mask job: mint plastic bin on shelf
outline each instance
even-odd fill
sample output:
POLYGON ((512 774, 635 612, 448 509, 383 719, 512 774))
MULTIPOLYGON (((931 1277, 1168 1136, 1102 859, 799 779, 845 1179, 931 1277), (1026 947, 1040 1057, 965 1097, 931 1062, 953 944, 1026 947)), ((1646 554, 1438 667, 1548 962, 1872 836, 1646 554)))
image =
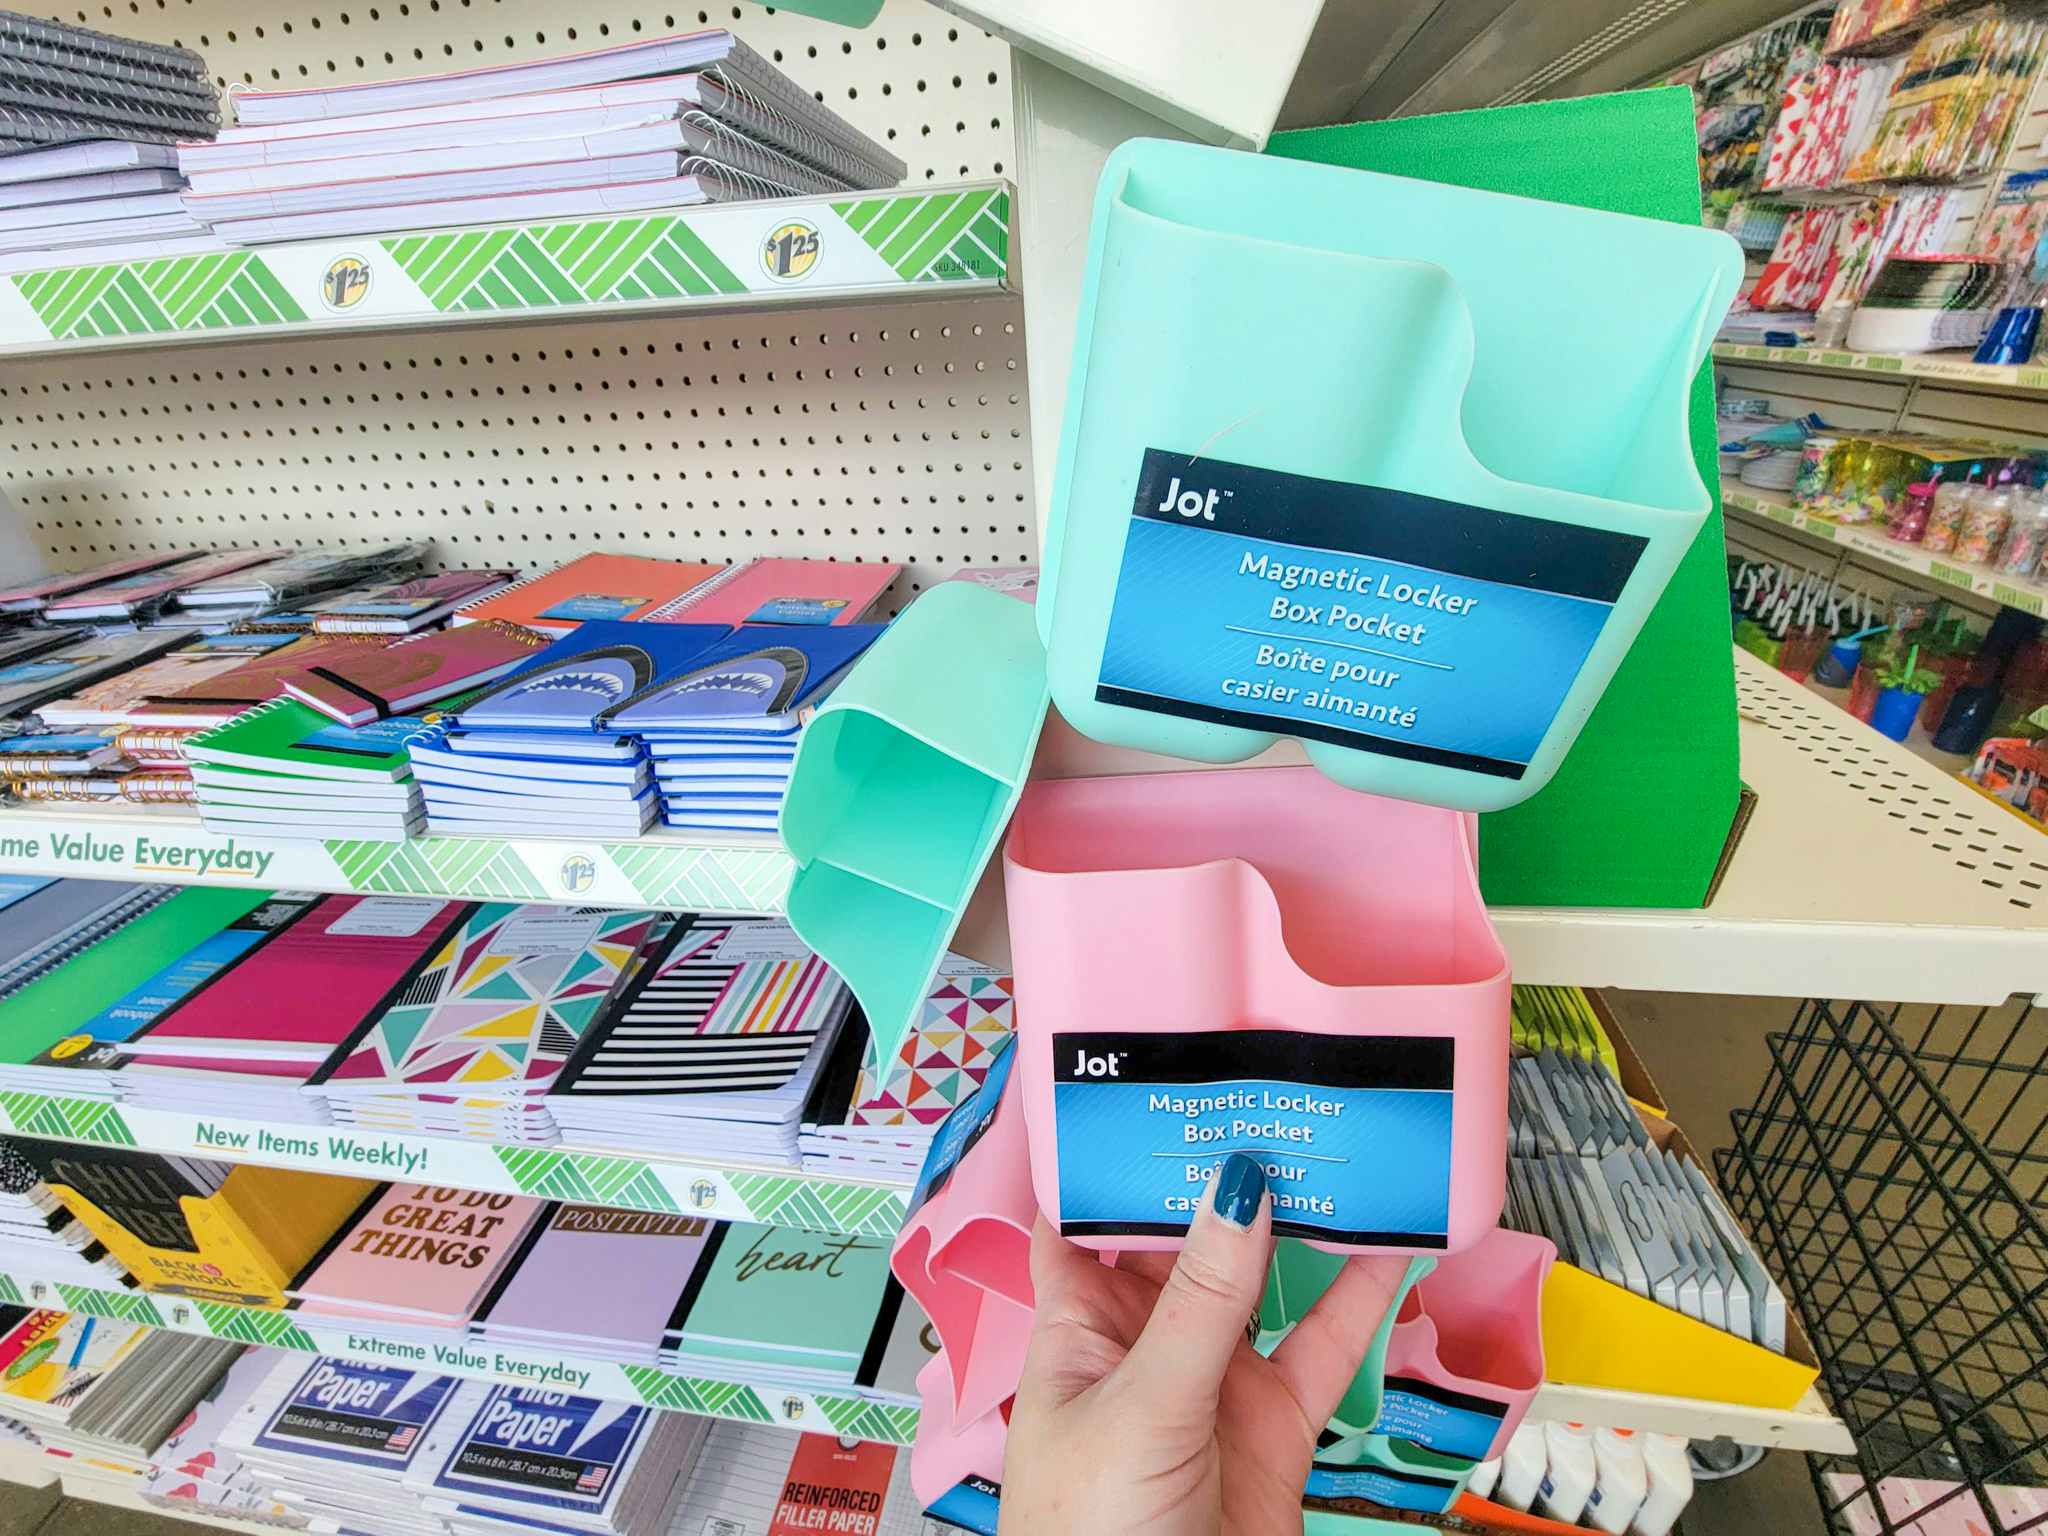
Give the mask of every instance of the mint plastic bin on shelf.
POLYGON ((845 978, 869 1020, 877 1062, 890 1062, 917 1014, 960 916, 993 852, 1029 770, 1046 709, 1044 657, 1028 604, 971 582, 947 581, 922 594, 869 650, 804 729, 780 821, 782 839, 798 866, 786 902, 794 930, 845 978))
POLYGON ((1557 1251, 1548 1239, 1496 1228, 1469 1249, 1447 1257, 1404 1298, 1384 1356, 1384 1397, 1375 1418, 1352 1420, 1436 1452, 1483 1460, 1500 1455, 1544 1380, 1541 1295, 1557 1251))
POLYGON ((1277 1232, 1334 1252, 1446 1253, 1472 1244, 1497 1223, 1504 1193, 1509 967, 1477 891, 1474 817, 1438 808, 1355 793, 1305 766, 1033 781, 1020 803, 1004 853, 1022 1081, 1038 1204, 1067 1237, 1097 1249, 1175 1248, 1224 1156, 1247 1150, 1266 1166, 1277 1232))
POLYGON ((1417 1526, 1405 1521, 1393 1521, 1345 1515, 1327 1511, 1313 1510, 1304 1512, 1304 1536, 1414 1536, 1417 1526))
POLYGON ((1478 811, 1512 806, 1542 788, 1564 756, 1711 508, 1687 441, 1687 393, 1743 272, 1740 248, 1720 232, 1398 177, 1160 141, 1132 140, 1111 154, 1099 186, 1048 527, 1040 608, 1055 703, 1074 728, 1096 740, 1217 763, 1247 759, 1281 737, 1299 737, 1318 768, 1351 788, 1478 811))

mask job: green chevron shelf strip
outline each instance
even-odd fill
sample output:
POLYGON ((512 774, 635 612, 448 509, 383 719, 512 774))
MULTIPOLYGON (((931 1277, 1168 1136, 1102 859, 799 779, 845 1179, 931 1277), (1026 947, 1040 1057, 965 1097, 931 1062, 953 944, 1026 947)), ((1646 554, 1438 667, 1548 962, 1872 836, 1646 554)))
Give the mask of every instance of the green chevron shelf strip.
POLYGON ((823 1184, 799 1178, 772 1174, 735 1173, 729 1177, 735 1192, 748 1206, 756 1221, 837 1233, 894 1237, 906 1214, 906 1193, 902 1190, 864 1186, 823 1184))
POLYGON ((509 899, 543 899, 549 894, 512 850, 502 843, 487 839, 427 838, 398 843, 329 840, 325 846, 354 890, 390 893, 421 893, 509 899))
POLYGON ((652 1167, 644 1162, 592 1155, 498 1147, 494 1151, 521 1193, 533 1196, 676 1214, 683 1208, 669 1196, 652 1167))
POLYGON ((782 849, 728 849, 712 851, 644 844, 606 845, 604 850, 640 898, 650 905, 680 910, 746 911, 776 913, 782 911, 794 865, 782 849))
POLYGON ((553 1386, 606 1399, 759 1424, 778 1424, 906 1445, 915 1437, 918 1414, 915 1405, 873 1401, 845 1392, 829 1393, 673 1374, 653 1365, 627 1365, 501 1348, 456 1334, 449 1342, 434 1344, 388 1340, 348 1324, 315 1319, 302 1326, 294 1312, 218 1302, 56 1283, 0 1273, 0 1301, 65 1309, 91 1316, 118 1319, 236 1342, 383 1362, 400 1362, 476 1379, 553 1386))
POLYGON ((1003 276, 1007 269, 1008 195, 1000 189, 937 190, 922 196, 883 197, 835 203, 832 209, 903 277, 912 282, 944 281, 1003 276))
POLYGON ((0 1093, 0 1108, 4 1110, 13 1130, 22 1134, 118 1146, 136 1147, 136 1139, 115 1107, 96 1101, 51 1098, 24 1092, 12 1091, 0 1093))
POLYGON ((1008 279, 1012 198, 1007 184, 994 182, 840 198, 797 198, 550 222, 302 242, 143 261, 65 266, 13 275, 0 282, 0 346, 21 349, 224 334, 426 323, 441 319, 629 306, 716 304, 744 297, 769 302, 842 302, 922 284, 1003 285, 1008 279))

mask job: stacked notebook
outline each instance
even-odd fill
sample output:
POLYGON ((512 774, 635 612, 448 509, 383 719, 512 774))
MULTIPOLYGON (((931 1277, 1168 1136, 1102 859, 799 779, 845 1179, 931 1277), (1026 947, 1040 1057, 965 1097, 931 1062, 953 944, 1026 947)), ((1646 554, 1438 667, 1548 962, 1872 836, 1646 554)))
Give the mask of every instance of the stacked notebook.
POLYGON ((232 888, 157 887, 158 900, 123 908, 54 957, 33 981, 0 1003, 0 1087, 109 1102, 120 1095, 119 1077, 133 1065, 130 1041, 301 913, 314 898, 232 888))
POLYGON ((571 1532, 602 1536, 653 1536, 667 1529, 684 1482, 710 1430, 705 1418, 524 1387, 464 1381, 451 1408, 425 1437, 426 1448, 404 1478, 426 1515, 437 1517, 457 1536, 571 1532))
POLYGON ((554 835, 568 827, 583 836, 633 838, 650 826, 659 811, 644 749, 633 735, 608 728, 608 715, 685 667, 726 629, 722 627, 592 619, 579 625, 489 688, 462 704, 449 721, 412 739, 412 768, 421 785, 431 832, 448 835, 554 835))
POLYGON ((700 1262, 717 1223, 704 1218, 569 1204, 552 1205, 530 1232, 512 1267, 477 1312, 470 1329, 482 1341, 505 1348, 550 1350, 637 1365, 658 1365, 664 1345, 679 1333, 695 1293, 700 1262))
POLYGON ((321 1096, 334 1123, 370 1130, 469 1136, 501 1143, 549 1144, 560 1138, 546 1096, 585 1032, 625 982, 656 921, 653 913, 479 902, 457 904, 438 941, 423 953, 308 1080, 307 1090, 321 1096))
POLYGON ((997 969, 949 953, 943 960, 919 1018, 886 1071, 879 1075, 863 1058, 843 1095, 820 1101, 816 1117, 807 1114, 800 1138, 802 1164, 807 1172, 914 1177, 921 1168, 933 1136, 951 1113, 977 1090, 1015 1029, 1013 981, 997 969))
POLYGON ((311 1271, 289 1288, 307 1319, 360 1321, 374 1325, 380 1336, 447 1342, 450 1330, 462 1330, 520 1247, 529 1227, 540 1217, 546 1203, 525 1197, 413 1185, 381 1186, 311 1271))
POLYGON ((8 1142, 0 1139, 0 1271, 26 1274, 51 1281, 103 1288, 131 1283, 124 1268, 65 1208, 34 1167, 8 1142))
POLYGON ((426 1457, 428 1437, 448 1413, 461 1383, 455 1378, 395 1366, 296 1354, 264 1354, 268 1369, 219 1434, 218 1445, 238 1473, 272 1493, 299 1520, 323 1527, 443 1536, 446 1524, 421 1512, 419 1498, 403 1485, 407 1474, 426 1457))
POLYGON ((354 727, 410 716, 453 695, 470 693, 520 666, 548 642, 544 635, 515 625, 485 622, 460 629, 417 634, 389 641, 382 649, 365 645, 307 667, 283 680, 285 692, 340 724, 354 727))
POLYGON ((184 212, 232 245, 361 234, 446 225, 572 218, 626 210, 801 194, 818 195, 896 184, 906 167, 722 28, 681 36, 637 41, 572 56, 351 86, 245 93, 236 99, 238 123, 215 143, 185 146, 179 160, 189 183, 184 212))
POLYGON ((53 623, 117 623, 139 625, 150 622, 183 591, 202 583, 282 558, 284 550, 269 548, 218 551, 196 555, 162 568, 128 575, 49 600, 42 609, 42 618, 53 623))
POLYGON ((102 635, 90 633, 66 639, 63 644, 27 659, 0 666, 0 736, 17 735, 40 707, 172 650, 191 638, 190 632, 160 631, 102 635))
POLYGON ((303 702, 288 696, 245 712, 225 724, 186 736, 180 747, 189 763, 202 822, 212 829, 233 834, 336 838, 397 843, 424 829, 426 812, 409 753, 410 739, 427 728, 422 717, 397 717, 358 727, 344 726, 303 702))
POLYGON ((240 1344, 64 1312, 8 1310, 6 1332, 0 1336, 0 1415, 24 1422, 50 1443, 72 1451, 141 1460, 155 1450, 242 1352, 240 1344))
POLYGON ((440 623, 464 605, 479 602, 510 585, 517 573, 506 569, 457 569, 396 581, 383 582, 336 593, 308 605, 315 633, 369 633, 406 634, 440 623))
POLYGON ((646 743, 660 797, 662 818, 668 826, 695 832, 775 832, 804 721, 884 629, 879 625, 796 626, 752 623, 736 627, 603 716, 606 727, 628 733, 646 743))
POLYGON ((10 875, 0 877, 0 1004, 138 914, 176 894, 173 887, 112 882, 10 875))
POLYGON ((98 262, 115 258, 133 244, 135 254, 170 254, 203 229, 183 208, 172 143, 211 136, 220 126, 217 94, 202 58, 186 49, 153 45, 7 11, 0 14, 0 194, 0 264, 12 270, 69 260, 98 262))
POLYGON ((548 1094, 546 1104, 563 1137, 576 1145, 688 1156, 737 1157, 797 1166, 799 1125, 821 1071, 847 1028, 854 1001, 843 980, 779 919, 682 919, 655 943, 614 1006, 585 1035, 548 1094))
POLYGON ((402 541, 356 548, 302 551, 232 575, 218 577, 180 592, 174 601, 175 612, 213 625, 261 618, 267 626, 291 620, 275 611, 288 605, 301 604, 369 582, 391 582, 414 576, 421 570, 433 547, 424 541, 402 541))
MULTIPOLYGON (((773 1536, 818 1529, 818 1512, 860 1511, 865 1519, 861 1536, 949 1536, 967 1528, 927 1516, 911 1485, 912 1454, 880 1442, 849 1443, 829 1434, 805 1434, 767 1426, 720 1421, 713 1423, 704 1449, 688 1479, 671 1530, 679 1536, 773 1536)), ((977 1529, 993 1530, 994 1500, 990 1499, 991 1520, 977 1529)))
POLYGON ((802 1388, 851 1386, 858 1380, 864 1360, 880 1359, 896 1319, 895 1308, 884 1305, 889 1290, 888 1243, 882 1239, 824 1235, 747 1223, 727 1223, 716 1228, 707 1243, 683 1324, 664 1351, 663 1365, 679 1373, 729 1377, 737 1370, 751 1380, 802 1388))
POLYGON ((1701 1322, 1781 1353, 1786 1349, 1786 1301, 1702 1168, 1652 1139, 1613 1075, 1594 1062, 1555 1050, 1515 1058, 1510 1075, 1508 1193, 1502 1225, 1553 1239, 1563 1261, 1701 1322))
MULTIPOLYGON (((250 914, 266 931, 127 1038, 115 1087, 124 1101, 159 1108, 317 1125, 325 1120, 323 1100, 302 1087, 317 1068, 379 1010, 457 930, 464 906, 428 897, 283 896, 250 914)), ((189 973, 192 956, 180 964, 189 973)))
POLYGON ((357 1210, 375 1185, 344 1177, 147 1154, 116 1147, 22 1139, 17 1148, 65 1206, 147 1290, 256 1306, 283 1306, 285 1286, 357 1210))
POLYGON ((233 1452, 222 1445, 222 1436, 276 1365, 278 1354, 265 1348, 245 1348, 216 1383, 193 1404, 191 1410, 149 1457, 135 1490, 145 1501, 190 1519, 204 1519, 206 1514, 239 1516, 265 1524, 286 1524, 291 1512, 260 1488, 233 1452))

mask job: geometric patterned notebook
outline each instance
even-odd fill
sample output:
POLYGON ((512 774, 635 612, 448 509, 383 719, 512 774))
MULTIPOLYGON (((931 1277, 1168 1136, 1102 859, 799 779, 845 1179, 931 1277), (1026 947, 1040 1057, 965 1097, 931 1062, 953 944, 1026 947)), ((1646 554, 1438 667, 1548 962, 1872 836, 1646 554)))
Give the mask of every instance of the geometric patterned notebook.
POLYGON ((489 902, 475 903, 382 1011, 345 1043, 311 1081, 330 1094, 415 1092, 433 1085, 459 1086, 469 1096, 500 1098, 543 1092, 617 987, 656 920, 655 914, 489 902))
POLYGON ((556 1084, 555 1095, 636 1094, 685 1095, 776 1090, 788 1082, 805 1062, 819 1033, 845 1015, 852 1001, 843 980, 781 921, 680 921, 649 958, 604 1025, 588 1036, 556 1084))
POLYGON ((1014 1033, 1014 981, 1009 975, 989 974, 989 969, 948 954, 913 1030, 905 1039, 884 1081, 878 1085, 872 1068, 863 1062, 847 1124, 864 1127, 936 1126, 981 1085, 993 1060, 1014 1033))

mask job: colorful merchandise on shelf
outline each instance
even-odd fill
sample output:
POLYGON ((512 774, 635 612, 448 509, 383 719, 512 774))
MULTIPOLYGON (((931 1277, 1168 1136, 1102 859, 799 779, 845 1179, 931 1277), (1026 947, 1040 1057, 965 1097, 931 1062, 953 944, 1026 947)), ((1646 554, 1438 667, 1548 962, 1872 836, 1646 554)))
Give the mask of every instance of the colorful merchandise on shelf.
POLYGON ((1846 181, 1898 179, 1953 180, 1995 168, 2021 114, 2041 57, 2044 34, 2041 22, 1992 5, 1963 17, 1936 23, 1916 42, 1892 87, 1871 142, 1847 168, 1846 181))
POLYGON ((1789 218, 1764 268, 1744 296, 1745 304, 1756 310, 1814 311, 1826 295, 1836 243, 1848 214, 1842 208, 1814 207, 1796 213, 1789 218))
POLYGON ((148 1291, 257 1306, 283 1306, 285 1287, 361 1205, 376 1186, 364 1180, 186 1158, 170 1159, 108 1146, 23 1140, 18 1147, 64 1204, 148 1291))

